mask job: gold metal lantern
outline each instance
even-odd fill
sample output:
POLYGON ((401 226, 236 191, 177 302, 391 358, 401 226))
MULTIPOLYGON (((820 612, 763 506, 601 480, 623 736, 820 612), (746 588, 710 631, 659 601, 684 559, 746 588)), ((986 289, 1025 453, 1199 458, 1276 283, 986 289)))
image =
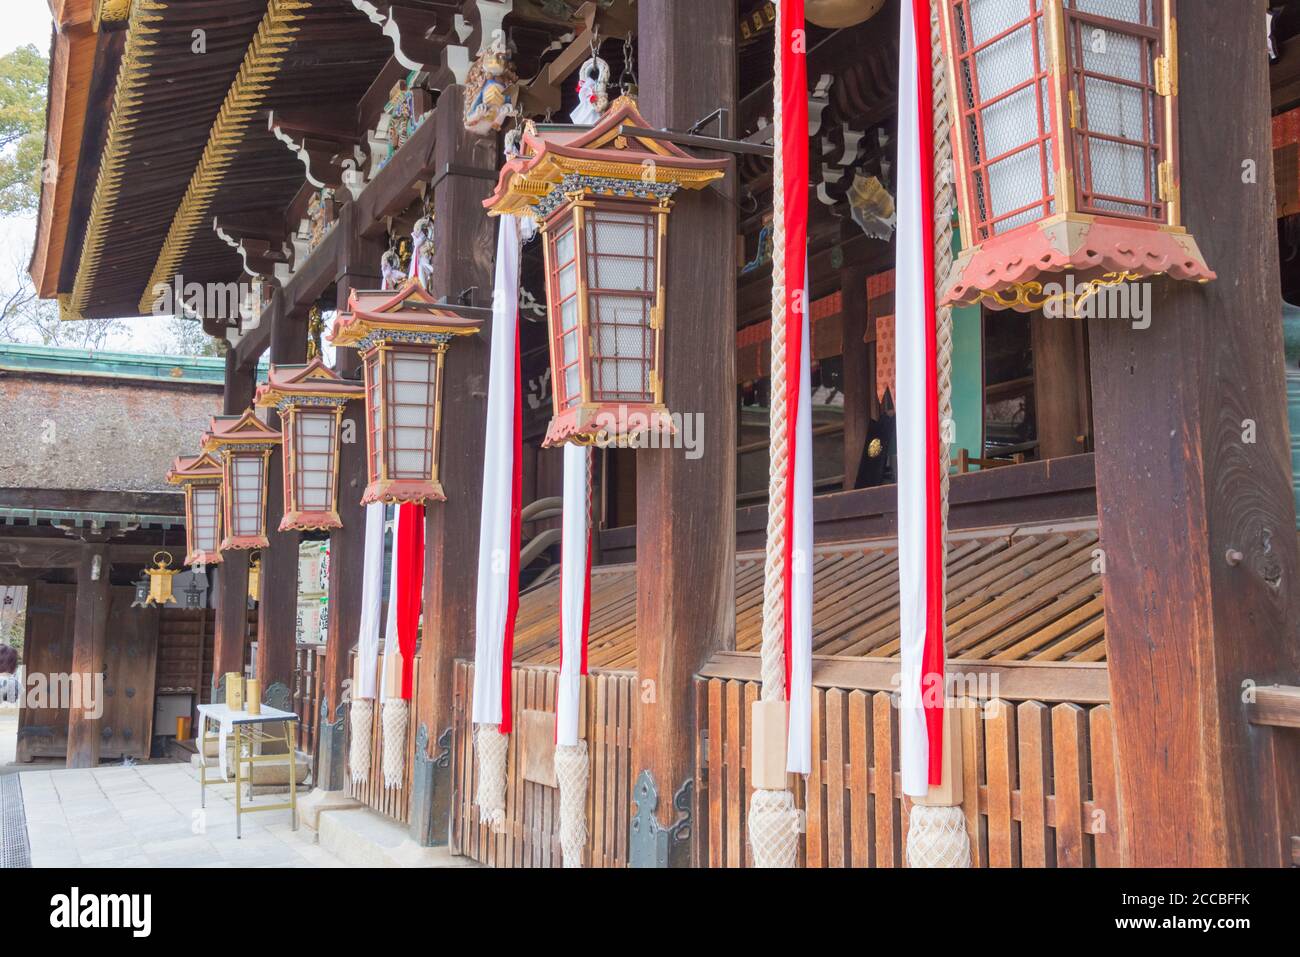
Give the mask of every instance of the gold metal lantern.
POLYGON ((728 161, 694 158, 668 142, 624 133, 622 128, 647 129, 633 99, 622 97, 592 128, 525 126, 520 155, 505 164, 495 194, 483 202, 491 214, 525 214, 539 222, 544 241, 554 414, 543 445, 631 442, 645 433, 674 431, 664 399, 662 357, 668 318, 665 314, 665 257, 673 195, 682 188, 699 190, 723 176, 728 161))
POLYGON ((153 555, 154 566, 145 568, 150 584, 149 596, 145 601, 145 606, 156 605, 177 604, 173 591, 173 578, 180 572, 180 568, 172 568, 173 555, 165 551, 159 551, 153 555))
POLYGON ((273 408, 279 411, 283 441, 284 512, 278 530, 326 530, 340 528, 342 524, 338 510, 338 471, 340 436, 344 409, 349 400, 362 398, 364 391, 360 384, 346 381, 317 358, 304 365, 272 365, 268 382, 258 388, 255 403, 258 407, 273 408))
POLYGON ((268 462, 274 448, 281 443, 281 434, 258 419, 251 407, 241 415, 219 416, 212 418, 209 430, 203 437, 203 452, 221 456, 224 533, 220 546, 221 550, 238 550, 268 547, 265 518, 268 462))

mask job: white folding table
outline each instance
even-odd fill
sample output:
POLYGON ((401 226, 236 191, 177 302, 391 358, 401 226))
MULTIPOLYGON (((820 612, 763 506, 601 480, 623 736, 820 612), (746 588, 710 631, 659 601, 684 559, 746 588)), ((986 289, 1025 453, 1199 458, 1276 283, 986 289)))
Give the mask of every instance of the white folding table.
POLYGON ((205 805, 208 759, 205 753, 205 743, 217 741, 218 767, 223 782, 230 780, 227 755, 229 741, 234 757, 235 808, 237 837, 241 837, 241 818, 244 813, 290 809, 293 829, 297 829, 296 780, 296 767, 294 731, 298 718, 298 714, 263 705, 259 714, 251 714, 246 710, 232 710, 225 703, 198 705, 198 726, 196 735, 200 762, 201 807, 205 805), (251 801, 253 769, 258 764, 283 764, 287 762, 289 769, 289 799, 287 803, 245 805, 242 801, 242 784, 248 782, 251 801), (262 745, 268 742, 284 742, 286 753, 262 754, 262 745), (265 725, 281 725, 282 734, 278 735, 267 730, 265 725), (217 724, 217 733, 214 737, 207 734, 208 723, 217 724))

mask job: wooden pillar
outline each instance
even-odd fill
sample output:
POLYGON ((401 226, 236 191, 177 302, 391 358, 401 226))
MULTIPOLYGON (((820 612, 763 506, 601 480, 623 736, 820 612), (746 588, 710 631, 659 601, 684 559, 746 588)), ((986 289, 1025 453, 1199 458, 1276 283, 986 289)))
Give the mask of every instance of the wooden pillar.
POLYGON ((1082 394, 1079 385, 1085 374, 1083 330, 1076 319, 1047 317, 1040 311, 1032 314, 1029 319, 1033 357, 1038 454, 1041 460, 1086 452, 1088 426, 1086 396, 1082 394))
MULTIPOLYGON (((323 714, 319 717, 318 786, 327 790, 340 790, 345 784, 343 688, 350 675, 350 655, 358 640, 360 622, 366 509, 359 503, 367 481, 364 399, 348 403, 344 413, 344 432, 339 449, 338 478, 338 508, 343 527, 330 533, 330 564, 328 590, 329 618, 321 683, 323 714)), ((356 272, 347 272, 336 281, 336 305, 340 312, 346 308, 351 289, 379 289, 378 263, 383 250, 380 243, 357 242, 358 257, 354 260, 356 272)), ((341 348, 337 351, 335 369, 346 378, 361 377, 361 365, 357 350, 341 348)))
MULTIPOLYGON (((633 774, 649 773, 658 792, 656 816, 662 827, 675 823, 674 797, 694 780, 696 740, 693 694, 693 676, 715 650, 734 647, 736 420, 735 340, 737 256, 736 245, 735 169, 714 189, 679 193, 669 221, 665 269, 667 298, 663 364, 666 403, 672 412, 703 417, 702 457, 689 460, 681 448, 637 451, 637 665, 639 689, 634 718, 633 774)), ((674 0, 642 0, 638 5, 640 108, 650 124, 684 130, 719 106, 728 110, 723 136, 732 136, 737 86, 735 2, 687 4, 674 0)), ((689 841, 672 839, 668 857, 674 866, 689 863, 689 841)))
MULTIPOLYGON (((298 560, 299 532, 277 532, 284 510, 283 447, 276 446, 268 463, 266 509, 266 520, 269 546, 262 550, 258 615, 257 675, 262 684, 264 704, 288 710, 291 703, 296 651, 298 560)), ((306 314, 287 310, 278 315, 270 335, 270 361, 274 364, 303 363, 306 356, 306 314)), ((269 409, 269 425, 280 429, 278 413, 269 409)))
MULTIPOLYGON (((227 673, 244 671, 248 624, 248 552, 240 550, 223 551, 221 563, 211 567, 210 572, 216 575, 213 680, 212 701, 224 701, 224 678, 227 673)), ((234 347, 227 350, 223 414, 240 414, 251 405, 254 390, 255 364, 246 368, 239 367, 234 347)))
POLYGON ((101 716, 106 705, 102 676, 106 631, 111 602, 109 550, 105 544, 87 544, 82 548, 77 567, 77 588, 75 602, 71 675, 77 685, 68 718, 66 764, 67 768, 93 768, 98 764, 101 744, 101 716))
POLYGON ((844 409, 844 489, 853 489, 869 428, 875 396, 875 385, 868 349, 875 349, 865 341, 867 320, 866 269, 859 265, 848 265, 841 270, 842 330, 842 354, 844 409))
POLYGON ((1156 281, 1149 329, 1114 319, 1090 320, 1098 504, 1105 561, 1106 632, 1119 778, 1120 847, 1123 863, 1133 866, 1254 866, 1282 864, 1297 812, 1278 784, 1300 780, 1300 758, 1294 738, 1248 725, 1244 703, 1253 684, 1294 683, 1300 667, 1295 507, 1290 490, 1266 56, 1262 31, 1263 3, 1247 4, 1184 3, 1179 6, 1183 217, 1220 279, 1208 285, 1156 281), (1229 124, 1198 124, 1191 119, 1209 114, 1234 117, 1229 124))
MULTIPOLYGON (((425 845, 446 844, 452 795, 449 746, 452 723, 452 677, 455 658, 473 656, 476 582, 491 328, 488 323, 479 335, 460 339, 450 345, 444 369, 440 474, 448 502, 427 505, 425 589, 416 709, 419 733, 412 777, 410 821, 411 835, 425 845)), ((456 302, 463 291, 476 286, 470 304, 485 305, 491 303, 496 222, 487 216, 481 204, 494 186, 499 148, 495 137, 484 138, 465 132, 462 117, 462 88, 453 86, 443 92, 430 122, 436 124, 435 162, 438 172, 447 167, 482 170, 490 179, 460 174, 444 176, 434 193, 435 224, 432 293, 456 302)))

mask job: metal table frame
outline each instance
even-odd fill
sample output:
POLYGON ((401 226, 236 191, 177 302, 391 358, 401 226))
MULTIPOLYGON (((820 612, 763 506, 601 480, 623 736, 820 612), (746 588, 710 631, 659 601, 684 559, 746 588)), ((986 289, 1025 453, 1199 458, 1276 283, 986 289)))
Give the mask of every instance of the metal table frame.
POLYGON ((200 785, 201 807, 206 807, 207 759, 204 749, 207 742, 216 741, 218 749, 218 758, 222 783, 229 780, 226 764, 227 727, 233 731, 233 741, 236 826, 236 838, 242 838, 242 815, 261 811, 290 810, 293 831, 298 827, 296 767, 295 727, 299 719, 296 714, 264 706, 260 714, 231 710, 224 703, 198 706, 197 742, 200 759, 200 785), (251 805, 243 802, 243 784, 248 785, 248 801, 252 801, 253 771, 256 764, 285 764, 289 766, 289 801, 280 803, 251 805), (260 754, 262 745, 268 742, 284 742, 286 753, 260 754), (206 734, 208 721, 216 721, 220 730, 216 736, 206 734), (261 726, 279 723, 283 734, 272 733, 261 726))

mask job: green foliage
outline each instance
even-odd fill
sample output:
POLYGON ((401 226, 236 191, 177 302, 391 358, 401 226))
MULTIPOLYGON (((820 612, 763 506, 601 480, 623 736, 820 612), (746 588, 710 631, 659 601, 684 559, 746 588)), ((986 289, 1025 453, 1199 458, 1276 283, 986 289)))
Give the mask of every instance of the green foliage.
POLYGON ((27 45, 0 57, 0 216, 32 213, 38 209, 44 158, 46 102, 49 62, 33 45, 27 45))

